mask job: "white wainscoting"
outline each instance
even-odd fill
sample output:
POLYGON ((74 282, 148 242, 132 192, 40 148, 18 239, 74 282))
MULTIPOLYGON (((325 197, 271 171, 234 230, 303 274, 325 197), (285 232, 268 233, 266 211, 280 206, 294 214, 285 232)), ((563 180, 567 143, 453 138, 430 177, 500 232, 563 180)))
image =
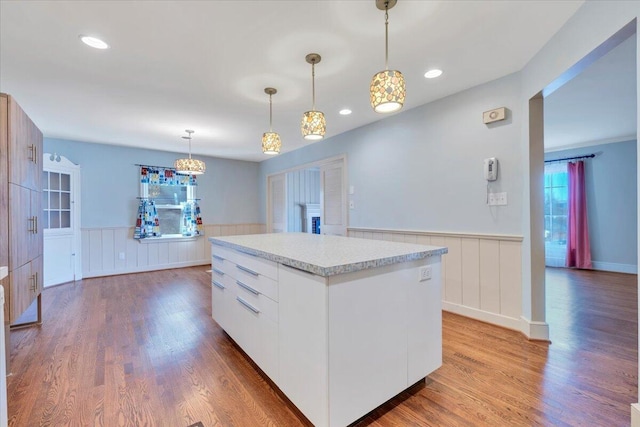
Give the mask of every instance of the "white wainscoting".
POLYGON ((84 278, 122 274, 209 264, 211 263, 211 251, 209 237, 245 234, 260 234, 265 233, 265 224, 216 224, 214 225, 205 225, 205 235, 192 240, 182 241, 152 241, 148 240, 143 243, 133 239, 134 227, 98 228, 85 228, 81 229, 82 241, 82 273, 84 278), (121 254, 125 254, 122 260, 121 254))
POLYGON ((448 253, 442 257, 443 309, 455 313, 511 329, 522 331, 522 263, 521 256, 522 236, 431 232, 425 231, 358 228, 348 227, 348 237, 384 240, 448 247, 448 253))

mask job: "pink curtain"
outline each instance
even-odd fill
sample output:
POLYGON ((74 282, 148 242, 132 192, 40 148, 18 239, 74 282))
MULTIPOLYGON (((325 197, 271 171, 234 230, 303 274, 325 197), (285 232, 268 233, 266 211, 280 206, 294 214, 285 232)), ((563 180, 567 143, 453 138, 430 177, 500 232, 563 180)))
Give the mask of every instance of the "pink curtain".
POLYGON ((579 161, 574 163, 568 163, 568 202, 569 206, 566 266, 584 269, 592 269, 588 228, 584 168, 584 161, 579 161))

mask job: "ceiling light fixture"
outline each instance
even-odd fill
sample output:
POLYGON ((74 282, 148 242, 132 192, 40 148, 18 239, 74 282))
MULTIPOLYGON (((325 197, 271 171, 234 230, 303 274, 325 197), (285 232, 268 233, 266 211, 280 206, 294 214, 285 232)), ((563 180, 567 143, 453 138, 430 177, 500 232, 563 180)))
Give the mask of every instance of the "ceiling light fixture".
POLYGON ((443 73, 443 71, 439 69, 431 69, 424 74, 424 77, 429 79, 436 78, 442 75, 443 73))
POLYGON ((347 108, 344 109, 340 110, 339 113, 341 115, 350 115, 352 112, 353 111, 347 108))
POLYGON ((304 139, 311 140, 319 140, 323 138, 326 132, 326 122, 324 113, 315 110, 315 65, 321 61, 321 56, 316 53, 311 53, 305 56, 306 61, 312 65, 312 110, 303 113, 301 124, 301 132, 304 139))
POLYGON ((404 77, 399 70, 388 70, 388 10, 396 6, 397 0, 376 0, 376 7, 381 10, 385 10, 385 70, 377 73, 373 77, 370 86, 370 102, 375 112, 382 113, 390 113, 401 109, 405 101, 406 90, 404 77))
POLYGON ((82 42, 91 47, 98 49, 108 49, 109 45, 105 42, 102 40, 95 37, 80 35, 79 37, 82 42))
POLYGON ((204 162, 196 159, 192 159, 191 154, 191 146, 192 134, 196 131, 188 129, 184 131, 189 135, 187 136, 182 136, 183 139, 187 139, 189 142, 189 158, 176 159, 174 166, 177 172, 182 174, 193 175, 200 175, 204 173, 206 169, 206 166, 204 162))
POLYGON ((270 119, 270 131, 263 133, 262 140, 262 149, 264 154, 273 155, 279 154, 282 145, 280 137, 278 133, 272 131, 272 95, 277 94, 277 89, 268 87, 263 90, 269 95, 270 119))

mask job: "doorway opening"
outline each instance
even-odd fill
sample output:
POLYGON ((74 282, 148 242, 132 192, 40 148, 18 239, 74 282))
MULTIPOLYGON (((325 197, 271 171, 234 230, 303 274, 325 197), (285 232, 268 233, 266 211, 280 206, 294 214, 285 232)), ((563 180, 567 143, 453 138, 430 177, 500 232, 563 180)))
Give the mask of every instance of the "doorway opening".
POLYGON ((269 175, 267 179, 267 232, 302 232, 316 234, 329 234, 346 236, 348 223, 347 212, 346 155, 340 155, 269 175))

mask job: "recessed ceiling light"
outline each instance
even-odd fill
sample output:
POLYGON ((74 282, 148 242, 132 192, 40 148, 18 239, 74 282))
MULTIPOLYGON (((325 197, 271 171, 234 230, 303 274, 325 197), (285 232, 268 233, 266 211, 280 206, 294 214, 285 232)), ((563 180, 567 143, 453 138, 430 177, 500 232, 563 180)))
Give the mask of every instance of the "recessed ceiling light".
POLYGON ((429 78, 429 79, 438 77, 442 75, 443 71, 439 69, 434 69, 427 71, 424 75, 425 78, 429 78))
POLYGON ((346 108, 339 111, 340 116, 341 115, 350 115, 352 112, 352 110, 346 108))
POLYGON ((109 45, 103 41, 97 38, 89 36, 80 35, 80 40, 87 45, 94 48, 99 49, 108 49, 109 45))

